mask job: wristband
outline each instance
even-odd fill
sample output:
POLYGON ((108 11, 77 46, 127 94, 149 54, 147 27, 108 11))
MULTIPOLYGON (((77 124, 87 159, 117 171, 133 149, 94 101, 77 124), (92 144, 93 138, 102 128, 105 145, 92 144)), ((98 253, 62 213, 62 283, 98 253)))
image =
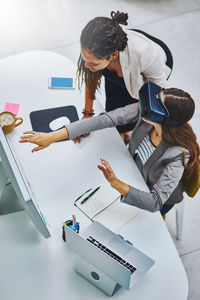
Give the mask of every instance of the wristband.
POLYGON ((82 114, 85 115, 93 116, 95 113, 94 114, 94 109, 83 109, 82 114))

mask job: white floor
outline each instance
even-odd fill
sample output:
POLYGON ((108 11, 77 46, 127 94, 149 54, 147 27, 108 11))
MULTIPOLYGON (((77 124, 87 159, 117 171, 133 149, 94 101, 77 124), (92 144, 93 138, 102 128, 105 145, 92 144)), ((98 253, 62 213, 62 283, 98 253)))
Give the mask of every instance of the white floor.
MULTIPOLYGON (((79 53, 79 40, 80 32, 84 25, 92 18, 98 16, 109 16, 111 11, 121 11, 129 13, 129 28, 139 28, 144 30, 151 34, 161 38, 170 48, 174 57, 174 69, 170 81, 171 86, 182 88, 190 93, 196 101, 196 114, 191 122, 200 143, 199 121, 200 113, 200 103, 199 99, 200 89, 200 57, 199 53, 200 49, 200 0, 102 0, 16 0, 0 0, 0 58, 29 50, 40 49, 46 49, 57 52, 66 56, 76 63, 79 53)), ((200 191, 194 199, 186 198, 185 215, 182 241, 175 240, 175 218, 173 209, 167 216, 166 224, 173 238, 180 255, 188 276, 190 287, 188 300, 196 300, 200 299, 200 290, 199 286, 200 278, 200 237, 199 233, 200 223, 200 191)))

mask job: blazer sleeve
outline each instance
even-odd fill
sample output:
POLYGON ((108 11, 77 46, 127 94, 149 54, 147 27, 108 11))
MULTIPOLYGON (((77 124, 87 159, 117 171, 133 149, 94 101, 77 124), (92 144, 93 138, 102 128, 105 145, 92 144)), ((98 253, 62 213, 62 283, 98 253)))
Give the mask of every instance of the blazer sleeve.
POLYGON ((103 113, 98 116, 81 120, 65 125, 65 126, 68 131, 70 140, 85 133, 87 133, 107 128, 114 127, 118 125, 123 125, 137 121, 139 117, 139 103, 134 103, 124 107, 115 109, 115 110, 108 112, 103 113))
MULTIPOLYGON (((153 186, 150 192, 144 192, 135 188, 132 186, 130 186, 130 191, 126 197, 122 197, 121 202, 131 205, 135 206, 148 211, 153 212, 160 210, 165 202, 167 201, 179 183, 182 177, 184 171, 184 167, 182 163, 182 153, 174 158, 171 162, 167 164, 162 173, 159 179, 153 186)), ((189 156, 186 157, 187 161, 189 160, 189 156)))
POLYGON ((167 79, 171 71, 169 67, 166 66, 166 56, 163 50, 158 48, 160 46, 154 47, 146 47, 140 56, 140 62, 141 72, 144 77, 147 80, 145 81, 149 81, 153 82, 159 86, 167 88, 168 86, 167 79))

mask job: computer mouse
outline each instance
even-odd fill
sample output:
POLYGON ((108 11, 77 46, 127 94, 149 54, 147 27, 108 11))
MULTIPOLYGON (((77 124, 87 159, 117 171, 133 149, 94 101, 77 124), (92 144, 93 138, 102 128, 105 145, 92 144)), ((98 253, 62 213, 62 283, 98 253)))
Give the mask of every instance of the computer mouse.
POLYGON ((49 123, 49 126, 52 131, 53 131, 57 130, 70 123, 69 117, 68 119, 66 116, 61 116, 63 117, 60 117, 56 119, 55 119, 49 123))

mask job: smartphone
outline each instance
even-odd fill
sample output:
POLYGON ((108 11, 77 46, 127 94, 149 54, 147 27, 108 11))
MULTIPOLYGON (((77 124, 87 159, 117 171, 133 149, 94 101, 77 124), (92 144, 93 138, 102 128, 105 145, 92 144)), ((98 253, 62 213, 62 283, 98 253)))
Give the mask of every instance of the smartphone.
POLYGON ((74 89, 74 80, 73 78, 57 77, 53 77, 49 78, 49 88, 60 89, 74 89))

